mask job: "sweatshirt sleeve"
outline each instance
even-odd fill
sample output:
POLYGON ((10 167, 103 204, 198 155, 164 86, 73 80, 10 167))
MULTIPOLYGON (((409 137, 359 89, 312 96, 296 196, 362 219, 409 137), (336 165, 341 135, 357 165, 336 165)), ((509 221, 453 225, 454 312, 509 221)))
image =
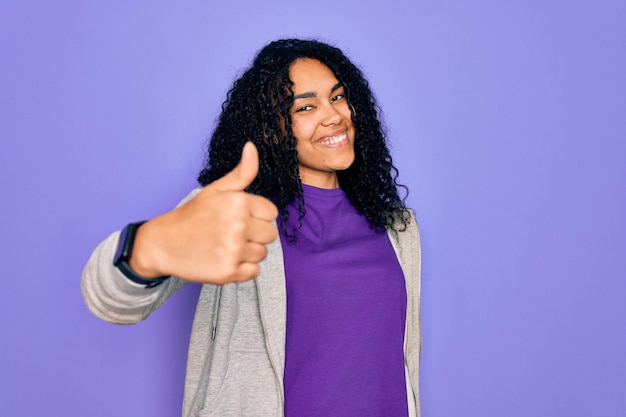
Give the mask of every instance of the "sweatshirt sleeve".
MULTIPOLYGON (((134 324, 147 318, 151 313, 157 309, 174 293, 186 283, 177 277, 171 277, 158 286, 151 288, 147 288, 128 279, 113 263, 114 258, 120 234, 120 231, 116 231, 99 244, 90 257, 83 271, 81 281, 81 289, 86 305, 93 314, 106 321, 117 324, 134 324)), ((192 191, 179 205, 183 204, 191 199, 199 192, 199 188, 192 191)))

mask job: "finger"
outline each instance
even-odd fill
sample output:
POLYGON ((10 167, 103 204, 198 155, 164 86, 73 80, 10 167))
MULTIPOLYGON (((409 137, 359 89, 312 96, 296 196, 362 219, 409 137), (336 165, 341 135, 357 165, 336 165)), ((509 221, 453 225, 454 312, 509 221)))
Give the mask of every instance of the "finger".
POLYGON ((274 204, 269 200, 263 197, 256 195, 249 194, 248 197, 249 198, 248 203, 249 208, 251 217, 269 222, 275 220, 278 215, 278 210, 275 204, 274 204))
POLYGON ((276 227, 272 224, 266 221, 253 218, 248 221, 246 232, 247 241, 253 243, 266 244, 270 243, 275 240, 278 236, 278 232, 276 227))
POLYGON ((257 263, 263 260, 267 256, 268 250, 264 244, 256 243, 247 243, 246 247, 243 255, 242 262, 247 263, 257 263))
POLYGON ((260 271, 260 266, 256 263, 252 263, 244 262, 239 265, 238 270, 237 277, 237 281, 241 282, 242 281, 246 281, 255 278, 259 275, 260 271))
POLYGON ((258 151, 252 142, 248 142, 243 146, 242 155, 239 164, 231 171, 223 177, 215 181, 211 184, 213 187, 223 191, 243 191, 252 183, 258 174, 259 162, 258 151))

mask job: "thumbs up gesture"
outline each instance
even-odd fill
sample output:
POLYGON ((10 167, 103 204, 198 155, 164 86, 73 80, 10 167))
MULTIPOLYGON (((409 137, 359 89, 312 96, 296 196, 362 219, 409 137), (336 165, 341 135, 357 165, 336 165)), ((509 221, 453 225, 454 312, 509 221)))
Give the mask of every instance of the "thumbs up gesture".
POLYGON ((165 275, 174 275, 188 281, 219 284, 243 281, 256 277, 260 271, 258 263, 267 255, 266 245, 277 239, 277 229, 271 222, 278 216, 278 210, 272 202, 262 197, 244 192, 256 177, 259 165, 257 149, 251 142, 244 146, 240 162, 230 173, 208 185, 191 200, 173 210, 144 223, 138 230, 129 264, 135 272, 147 278, 165 275))

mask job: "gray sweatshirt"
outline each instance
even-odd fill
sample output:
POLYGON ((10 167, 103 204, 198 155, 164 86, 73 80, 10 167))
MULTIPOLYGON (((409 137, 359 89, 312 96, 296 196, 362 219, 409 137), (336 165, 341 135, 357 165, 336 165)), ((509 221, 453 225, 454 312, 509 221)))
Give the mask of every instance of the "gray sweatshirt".
MULTIPOLYGON (((284 415, 283 378, 285 354, 286 297, 283 256, 280 239, 276 239, 268 248, 268 256, 261 264, 261 274, 251 281, 220 286, 203 284, 196 310, 189 347, 183 408, 183 416, 263 417, 284 415)), ((186 282, 174 276, 156 287, 148 289, 127 279, 112 263, 120 232, 115 232, 102 242, 93 253, 84 269, 81 284, 83 295, 88 308, 101 319, 118 324, 133 324, 145 319, 186 282)), ((407 388, 410 416, 419 416, 419 362, 421 343, 419 307, 420 287, 420 247, 418 227, 412 213, 407 231, 388 234, 404 272, 407 292, 407 309, 405 343, 405 362, 407 373, 407 388)), ((196 189, 182 201, 189 201, 200 189, 196 189)))

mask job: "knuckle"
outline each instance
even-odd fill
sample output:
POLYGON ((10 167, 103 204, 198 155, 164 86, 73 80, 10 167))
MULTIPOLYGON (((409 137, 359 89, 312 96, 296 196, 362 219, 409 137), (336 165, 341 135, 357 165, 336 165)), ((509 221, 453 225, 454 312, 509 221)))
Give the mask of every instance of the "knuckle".
POLYGON ((238 269, 236 265, 231 263, 229 263, 222 268, 221 273, 221 278, 224 283, 236 281, 238 274, 238 269))
POLYGON ((237 237, 246 232, 247 226, 247 222, 243 219, 239 218, 241 219, 234 219, 230 225, 230 232, 234 234, 237 237))

